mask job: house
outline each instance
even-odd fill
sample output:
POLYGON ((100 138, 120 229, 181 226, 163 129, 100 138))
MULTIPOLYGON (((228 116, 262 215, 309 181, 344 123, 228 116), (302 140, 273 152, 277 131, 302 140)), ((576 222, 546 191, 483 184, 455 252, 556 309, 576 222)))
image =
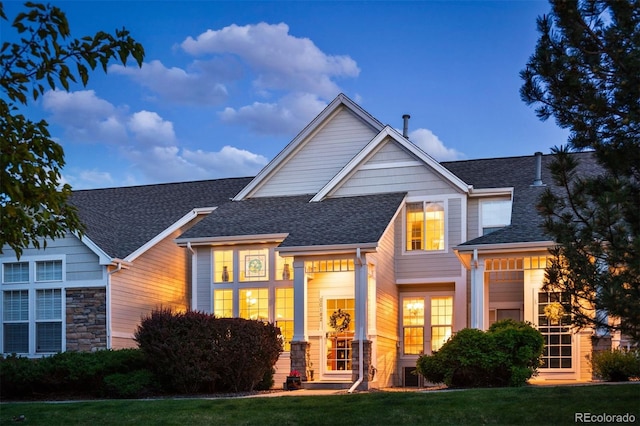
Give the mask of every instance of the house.
MULTIPOLYGON (((393 128, 377 120, 341 93, 255 177, 78 191, 72 197, 88 229, 81 239, 74 235, 50 243, 45 250, 26 249, 21 259, 2 254, 2 350, 33 356, 67 350, 93 350, 135 346, 132 336, 141 317, 158 306, 205 311, 221 317, 240 317, 276 322, 285 338, 285 350, 277 364, 276 382, 293 368, 301 372, 305 380, 362 389, 419 384, 413 372, 418 356, 437 350, 456 331, 466 327, 484 329, 504 317, 533 322, 547 340, 540 379, 590 380, 591 372, 585 356, 592 351, 592 331, 573 332, 567 325, 544 316, 545 305, 567 302, 562 296, 541 291, 550 240, 542 231, 534 203, 551 179, 546 167, 553 157, 544 154, 439 163, 393 128)), ((599 171, 590 153, 578 155, 584 174, 599 171)))

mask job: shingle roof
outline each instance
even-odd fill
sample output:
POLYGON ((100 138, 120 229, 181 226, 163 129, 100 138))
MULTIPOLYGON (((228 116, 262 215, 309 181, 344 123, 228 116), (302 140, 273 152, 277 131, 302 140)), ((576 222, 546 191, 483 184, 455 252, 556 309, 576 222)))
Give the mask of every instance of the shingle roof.
POLYGON ((250 182, 252 178, 232 178, 212 180, 164 184, 74 191, 70 200, 78 209, 80 217, 86 227, 86 235, 108 255, 114 258, 124 258, 165 230, 195 208, 202 208, 218 206, 226 202, 250 182))
MULTIPOLYGON (((466 242, 461 245, 499 244, 550 241, 551 237, 545 234, 541 226, 543 219, 538 213, 536 207, 538 199, 546 187, 553 187, 553 183, 548 166, 553 160, 553 155, 542 155, 542 181, 546 186, 538 187, 532 186, 535 176, 536 160, 534 155, 529 156, 446 162, 441 164, 467 183, 472 185, 476 188, 499 188, 514 187, 511 225, 481 237, 466 242)), ((591 152, 570 154, 577 158, 579 162, 578 173, 584 175, 595 175, 601 173, 601 168, 597 165, 596 160, 591 152)))
POLYGON ((299 247, 333 245, 377 243, 403 201, 405 193, 382 194, 328 199, 318 202, 309 202, 313 195, 281 197, 260 197, 226 203, 182 235, 179 239, 209 238, 268 234, 289 233, 288 237, 281 243, 280 247, 299 247))

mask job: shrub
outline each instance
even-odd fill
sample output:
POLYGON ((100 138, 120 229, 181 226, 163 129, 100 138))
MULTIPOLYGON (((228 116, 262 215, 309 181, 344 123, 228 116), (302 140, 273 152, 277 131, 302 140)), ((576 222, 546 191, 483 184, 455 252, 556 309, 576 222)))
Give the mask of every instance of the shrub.
POLYGON ((104 396, 110 398, 140 398, 154 394, 157 386, 155 384, 155 377, 149 370, 137 370, 130 373, 117 373, 109 375, 104 378, 104 396))
POLYGON ((536 372, 543 349, 543 336, 529 324, 507 320, 496 322, 486 333, 476 329, 463 329, 457 333, 437 351, 432 354, 420 357, 417 362, 417 372, 433 383, 443 383, 452 387, 515 386, 523 385, 536 372))
POLYGON ((640 379, 640 350, 636 349, 631 350, 619 349, 614 349, 610 351, 599 351, 594 353, 590 360, 594 375, 601 380, 618 382, 619 381, 627 381, 632 378, 640 379))
POLYGON ((85 396, 102 396, 105 392, 105 377, 116 373, 125 374, 145 368, 145 360, 141 351, 137 349, 109 350, 93 352, 69 352, 61 353, 48 357, 33 359, 11 355, 5 358, 0 358, 0 395, 4 398, 16 398, 59 393, 68 394, 81 394, 85 396))
POLYGON ((160 309, 152 312, 148 317, 144 318, 135 333, 135 338, 146 357, 149 366, 156 374, 167 389, 183 393, 220 390, 247 391, 253 390, 274 366, 282 349, 282 341, 279 329, 272 324, 237 318, 216 318, 212 315, 199 312, 174 313, 167 309, 160 309))

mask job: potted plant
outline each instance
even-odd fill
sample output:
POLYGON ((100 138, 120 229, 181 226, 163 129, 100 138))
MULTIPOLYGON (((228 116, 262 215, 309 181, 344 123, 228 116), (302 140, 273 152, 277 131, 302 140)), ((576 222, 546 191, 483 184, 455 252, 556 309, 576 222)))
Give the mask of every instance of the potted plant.
POLYGON ((288 376, 287 376, 285 385, 287 390, 297 390, 301 388, 301 378, 300 373, 296 370, 292 370, 288 376))

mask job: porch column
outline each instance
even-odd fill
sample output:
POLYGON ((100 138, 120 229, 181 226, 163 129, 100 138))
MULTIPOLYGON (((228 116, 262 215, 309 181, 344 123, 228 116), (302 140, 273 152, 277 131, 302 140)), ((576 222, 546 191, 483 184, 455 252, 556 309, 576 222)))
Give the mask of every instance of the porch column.
POLYGON ((475 249, 471 267, 471 320, 470 327, 482 330, 485 330, 485 313, 487 316, 489 312, 485 312, 485 306, 488 305, 488 298, 485 290, 484 275, 484 264, 478 260, 477 252, 475 249))
POLYGON ((366 255, 360 255, 359 250, 355 262, 355 287, 354 291, 355 297, 355 322, 356 326, 355 335, 355 340, 367 340, 368 324, 368 268, 366 259, 366 255))
POLYGON ((295 259, 293 263, 294 271, 294 332, 292 341, 297 342, 305 342, 308 340, 307 335, 306 319, 307 315, 307 279, 304 268, 304 261, 295 259))

